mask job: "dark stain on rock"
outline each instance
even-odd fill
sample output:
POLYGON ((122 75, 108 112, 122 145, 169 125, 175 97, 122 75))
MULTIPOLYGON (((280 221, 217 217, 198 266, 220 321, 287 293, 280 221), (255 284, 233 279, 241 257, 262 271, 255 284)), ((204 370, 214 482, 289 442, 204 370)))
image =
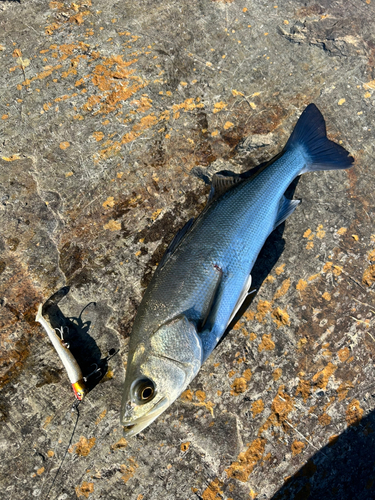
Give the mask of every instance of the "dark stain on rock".
POLYGON ((20 242, 21 241, 17 238, 8 238, 7 241, 8 247, 10 251, 16 251, 18 246, 20 242))
POLYGON ((265 103, 263 108, 264 110, 261 114, 255 115, 251 118, 249 134, 254 134, 265 135, 270 133, 276 129, 281 123, 283 123, 288 114, 285 108, 283 108, 280 106, 265 103))
POLYGON ((301 18, 305 18, 311 16, 316 16, 324 13, 324 12, 323 8, 319 5, 317 4, 314 4, 301 8, 296 11, 296 16, 301 18))
POLYGON ((134 243, 138 243, 139 239, 144 239, 144 243, 154 242, 156 241, 163 240, 167 237, 173 236, 174 225, 176 220, 176 215, 171 213, 172 212, 168 212, 162 217, 157 219, 151 226, 152 227, 147 227, 140 231, 134 238, 134 243))
POLYGON ((57 370, 48 368, 44 368, 44 369, 40 371, 39 376, 40 381, 36 384, 36 387, 41 387, 45 385, 54 383, 58 383, 61 379, 62 370, 57 370))
POLYGON ((82 268, 83 251, 78 245, 71 242, 66 242, 63 246, 60 251, 60 267, 68 280, 75 273, 82 268))
POLYGON ((135 316, 139 305, 139 303, 134 297, 130 296, 128 300, 130 307, 128 312, 121 320, 118 325, 118 330, 120 335, 124 338, 128 338, 130 335, 135 316))
POLYGON ((144 198, 146 197, 146 193, 143 193, 143 197, 139 197, 136 192, 132 191, 132 198, 126 198, 116 203, 111 212, 110 213, 111 218, 115 219, 119 219, 125 215, 130 212, 131 209, 136 207, 143 203, 144 198))
POLYGON ((6 263, 4 261, 0 261, 0 274, 2 274, 6 268, 6 263))

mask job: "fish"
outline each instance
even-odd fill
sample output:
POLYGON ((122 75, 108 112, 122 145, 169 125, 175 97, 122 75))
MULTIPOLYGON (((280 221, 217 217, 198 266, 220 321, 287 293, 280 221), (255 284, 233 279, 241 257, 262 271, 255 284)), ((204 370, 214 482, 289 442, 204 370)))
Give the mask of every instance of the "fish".
MULTIPOLYGON (((76 403, 80 403, 84 398, 87 393, 87 390, 85 382, 80 366, 69 349, 69 347, 50 325, 43 316, 42 313, 43 304, 39 304, 35 321, 40 323, 44 328, 56 351, 66 371, 76 398, 76 403)), ((62 335, 62 330, 57 329, 62 335)))
POLYGON ((251 282, 251 272, 258 255, 270 233, 293 213, 301 200, 288 200, 283 193, 298 175, 313 171, 347 169, 353 165, 354 159, 344 148, 327 138, 324 118, 314 103, 307 106, 300 116, 290 137, 282 151, 269 162, 248 175, 234 174, 230 176, 220 173, 214 174, 206 207, 195 220, 191 219, 175 236, 161 260, 139 306, 130 335, 128 359, 122 397, 120 418, 125 437, 134 436, 147 427, 176 400, 194 378, 221 338, 248 295, 251 282))

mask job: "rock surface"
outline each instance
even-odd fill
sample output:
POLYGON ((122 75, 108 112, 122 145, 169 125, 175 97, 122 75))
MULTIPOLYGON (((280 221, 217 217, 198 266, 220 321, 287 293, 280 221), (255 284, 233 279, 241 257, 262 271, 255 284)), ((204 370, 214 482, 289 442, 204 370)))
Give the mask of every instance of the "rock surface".
POLYGON ((24 0, 0 2, 0 186, 1 200, 0 415, 1 431, 0 492, 3 499, 197 499, 366 499, 375 497, 375 390, 373 358, 375 353, 375 202, 374 198, 375 0, 302 2, 231 1, 79 0, 72 2, 24 0), (257 294, 248 308, 210 357, 190 387, 172 407, 139 436, 126 442, 118 419, 129 332, 139 303, 156 265, 176 231, 205 205, 212 173, 222 169, 242 172, 280 152, 303 108, 314 101, 325 115, 329 137, 345 146, 356 157, 356 165, 350 172, 321 172, 304 176, 291 187, 295 197, 304 200, 289 220, 269 237, 253 272, 257 294), (60 361, 41 326, 34 322, 38 304, 64 286, 70 286, 48 310, 52 326, 67 326, 70 345, 86 374, 98 363, 106 375, 94 382, 78 418, 70 409, 74 398, 60 361), (107 364, 109 350, 120 350, 107 364))

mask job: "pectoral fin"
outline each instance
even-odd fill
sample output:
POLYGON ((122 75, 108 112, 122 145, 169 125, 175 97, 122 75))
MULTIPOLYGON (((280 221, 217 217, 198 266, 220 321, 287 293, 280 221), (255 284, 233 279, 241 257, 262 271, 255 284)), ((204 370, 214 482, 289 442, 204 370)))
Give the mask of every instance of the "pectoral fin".
POLYGON ((199 334, 202 342, 203 352, 203 360, 204 362, 216 346, 222 336, 230 323, 235 316, 249 294, 249 288, 251 284, 251 275, 249 275, 244 285, 236 303, 229 317, 226 315, 226 311, 224 310, 228 297, 224 297, 224 294, 229 295, 231 291, 224 288, 226 287, 220 287, 217 293, 206 323, 204 329, 199 334))
POLYGON ((227 328, 231 322, 243 304, 246 299, 253 291, 249 292, 250 286, 251 286, 252 278, 250 274, 242 290, 234 309, 229 320, 227 324, 227 328))

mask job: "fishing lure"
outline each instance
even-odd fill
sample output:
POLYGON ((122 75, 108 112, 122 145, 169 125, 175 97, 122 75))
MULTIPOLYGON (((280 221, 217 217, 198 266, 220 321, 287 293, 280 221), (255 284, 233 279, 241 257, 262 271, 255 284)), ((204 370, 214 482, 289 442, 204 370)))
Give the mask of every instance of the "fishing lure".
MULTIPOLYGON (((49 337, 67 372, 74 393, 77 400, 77 404, 82 401, 87 393, 85 382, 88 378, 83 376, 81 369, 76 360, 70 351, 68 344, 65 343, 61 337, 57 335, 55 331, 42 315, 42 305, 40 303, 36 317, 36 321, 42 325, 49 337)), ((56 329, 62 336, 63 328, 60 329, 56 329)))

